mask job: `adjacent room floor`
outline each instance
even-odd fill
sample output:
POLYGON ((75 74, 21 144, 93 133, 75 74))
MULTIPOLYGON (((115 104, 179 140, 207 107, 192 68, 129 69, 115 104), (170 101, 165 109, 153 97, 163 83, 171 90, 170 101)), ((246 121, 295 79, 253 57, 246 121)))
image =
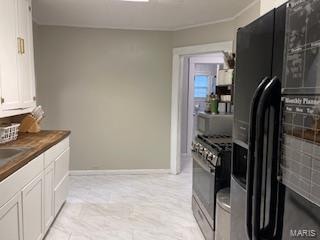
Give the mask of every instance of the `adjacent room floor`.
POLYGON ((191 171, 186 171, 182 174, 177 176, 164 174, 140 175, 85 176, 77 176, 71 177, 70 186, 70 193, 67 201, 59 216, 58 216, 45 240, 164 240, 203 240, 202 235, 192 214, 191 205, 191 194, 192 176, 191 171))

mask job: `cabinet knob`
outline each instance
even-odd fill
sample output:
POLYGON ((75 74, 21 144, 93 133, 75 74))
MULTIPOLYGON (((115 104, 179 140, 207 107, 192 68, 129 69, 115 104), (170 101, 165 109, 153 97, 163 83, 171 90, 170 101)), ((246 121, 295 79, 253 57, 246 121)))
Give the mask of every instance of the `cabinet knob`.
POLYGON ((1 103, 2 105, 5 101, 5 99, 3 98, 1 98, 1 103))

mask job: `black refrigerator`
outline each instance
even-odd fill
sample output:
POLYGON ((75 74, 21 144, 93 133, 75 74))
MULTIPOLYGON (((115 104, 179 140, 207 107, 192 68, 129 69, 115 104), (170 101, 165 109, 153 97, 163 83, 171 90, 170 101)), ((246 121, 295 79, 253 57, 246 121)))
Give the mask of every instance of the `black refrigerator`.
POLYGON ((231 240, 294 239, 320 239, 320 0, 293 0, 288 3, 268 13, 245 27, 239 29, 237 35, 237 58, 235 84, 233 148, 231 187, 231 240))

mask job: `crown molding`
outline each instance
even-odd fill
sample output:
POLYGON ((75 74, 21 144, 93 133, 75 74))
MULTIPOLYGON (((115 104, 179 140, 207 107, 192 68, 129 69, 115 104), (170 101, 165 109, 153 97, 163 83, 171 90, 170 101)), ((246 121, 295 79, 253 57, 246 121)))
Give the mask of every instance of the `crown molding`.
POLYGON ((66 27, 87 28, 103 29, 124 30, 131 30, 152 31, 168 31, 173 32, 177 31, 190 29, 198 27, 204 27, 210 25, 218 24, 228 22, 234 21, 236 19, 252 7, 260 2, 260 0, 256 0, 250 4, 246 7, 244 8, 232 17, 219 20, 213 21, 197 24, 187 25, 182 27, 172 28, 138 28, 140 27, 134 28, 129 28, 117 26, 111 26, 103 25, 105 26, 89 25, 65 24, 44 23, 39 21, 40 20, 34 17, 33 16, 33 21, 37 24, 41 26, 53 26, 66 27))
POLYGON ((191 29, 197 27, 202 27, 206 26, 211 25, 228 22, 234 21, 235 20, 244 13, 251 8, 257 4, 260 3, 260 0, 256 0, 250 4, 246 7, 240 11, 234 16, 232 17, 219 20, 215 21, 207 22, 199 24, 190 25, 182 27, 176 28, 170 31, 177 31, 191 29))

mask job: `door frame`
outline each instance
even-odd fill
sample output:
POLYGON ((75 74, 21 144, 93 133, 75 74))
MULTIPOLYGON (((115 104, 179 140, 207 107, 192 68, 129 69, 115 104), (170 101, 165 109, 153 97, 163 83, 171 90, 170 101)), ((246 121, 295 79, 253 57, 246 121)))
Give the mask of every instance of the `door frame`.
POLYGON ((170 142, 170 169, 172 174, 179 174, 181 171, 181 127, 182 105, 182 98, 183 68, 183 59, 186 56, 204 54, 214 53, 223 51, 232 52, 233 48, 233 41, 227 41, 225 42, 220 42, 209 44, 190 46, 178 48, 173 48, 172 73, 172 87, 171 110, 171 119, 170 142))

